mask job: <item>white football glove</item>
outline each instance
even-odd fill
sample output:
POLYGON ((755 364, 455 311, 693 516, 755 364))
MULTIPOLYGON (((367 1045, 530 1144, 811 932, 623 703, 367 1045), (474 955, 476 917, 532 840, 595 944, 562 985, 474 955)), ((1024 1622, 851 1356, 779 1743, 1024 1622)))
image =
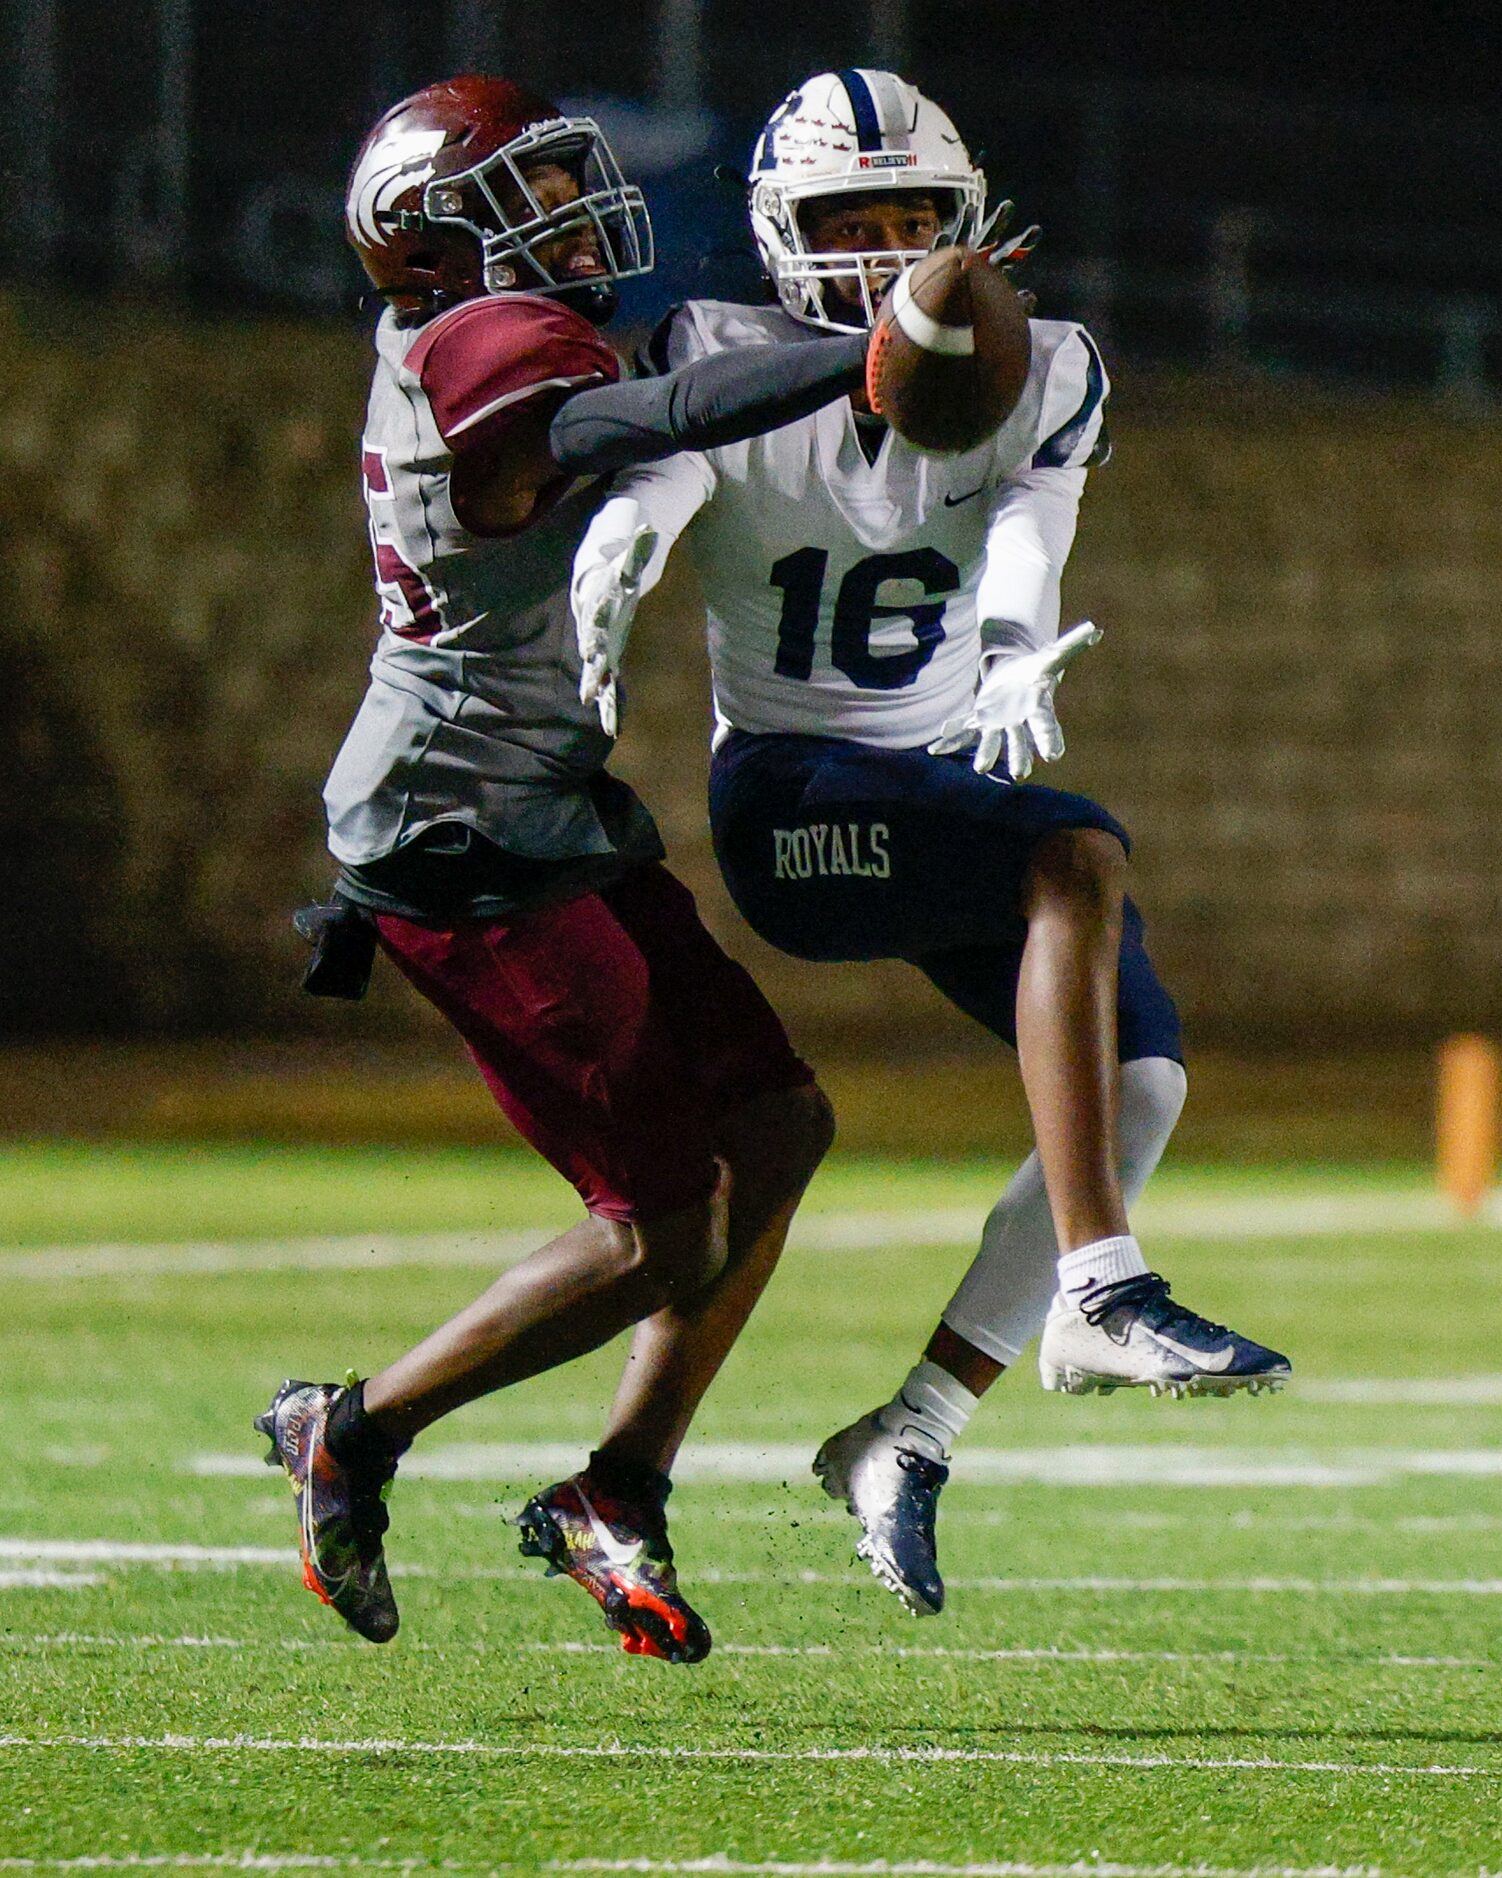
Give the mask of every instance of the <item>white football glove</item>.
POLYGON ((1030 773, 1035 759, 1051 763, 1063 754, 1065 745, 1054 707, 1054 692, 1065 669, 1083 650, 1103 637, 1101 631, 1088 620, 1071 629, 1050 646, 1024 653, 993 650, 983 654, 979 686, 970 710, 947 721, 928 750, 933 755, 949 754, 975 746, 973 768, 980 774, 991 774, 1005 749, 1007 769, 1013 781, 1020 782, 1030 773))
POLYGON ((638 503, 628 497, 614 497, 603 506, 587 533, 574 562, 570 596, 582 669, 579 688, 580 702, 597 706, 603 730, 613 738, 620 728, 616 679, 628 635, 641 595, 641 580, 659 539, 655 530, 642 522, 638 503))

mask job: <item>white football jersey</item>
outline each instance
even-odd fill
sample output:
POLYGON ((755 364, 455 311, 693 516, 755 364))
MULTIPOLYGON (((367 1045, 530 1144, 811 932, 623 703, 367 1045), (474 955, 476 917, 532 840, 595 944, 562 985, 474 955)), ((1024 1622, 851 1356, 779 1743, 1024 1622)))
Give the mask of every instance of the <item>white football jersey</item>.
MULTIPOLYGON (((686 453, 617 477, 614 492, 636 499, 662 539, 645 583, 656 579, 671 543, 684 531, 706 596, 717 729, 837 735, 885 748, 912 748, 933 739, 947 719, 969 707, 981 654, 980 621, 1008 623, 993 636, 1000 642, 1040 644, 1058 636, 1060 575, 1071 545, 1087 462, 1104 457, 1103 406, 1109 385, 1097 350, 1082 326, 1033 320, 1031 372, 1016 410, 996 435, 972 452, 944 457, 920 454, 893 432, 877 428, 881 448, 869 461, 848 399, 751 441, 702 453, 686 453)), ((670 370, 708 353, 746 345, 807 342, 810 330, 779 309, 693 301, 678 310, 653 343, 654 363, 670 370)))

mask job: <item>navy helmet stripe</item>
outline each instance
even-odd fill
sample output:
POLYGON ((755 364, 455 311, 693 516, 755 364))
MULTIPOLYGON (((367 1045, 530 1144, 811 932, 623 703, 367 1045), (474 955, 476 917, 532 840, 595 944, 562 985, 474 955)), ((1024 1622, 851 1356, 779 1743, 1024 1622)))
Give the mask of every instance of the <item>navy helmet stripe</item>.
POLYGON ((1104 369, 1098 352, 1088 332, 1080 327, 1079 334, 1089 355, 1085 393, 1077 412, 1042 443, 1032 460, 1032 467, 1039 468, 1064 466, 1075 452, 1092 418, 1102 402, 1104 383, 1104 369))
POLYGON ((880 150, 882 146, 882 128, 874 96, 863 74, 857 68, 842 69, 838 75, 849 96, 854 114, 859 150, 864 151, 880 150))

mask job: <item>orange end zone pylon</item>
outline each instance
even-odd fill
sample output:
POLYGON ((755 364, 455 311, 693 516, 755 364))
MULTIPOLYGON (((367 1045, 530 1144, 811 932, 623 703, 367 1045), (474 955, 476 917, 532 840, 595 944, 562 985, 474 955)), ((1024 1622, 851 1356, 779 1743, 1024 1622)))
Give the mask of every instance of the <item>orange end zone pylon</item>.
POLYGON ((1437 1086, 1437 1171, 1440 1188, 1464 1219, 1478 1215, 1496 1177, 1499 1147, 1499 1088, 1502 1084, 1502 1056, 1493 1040, 1476 1034, 1460 1034, 1449 1037, 1440 1047, 1437 1086))

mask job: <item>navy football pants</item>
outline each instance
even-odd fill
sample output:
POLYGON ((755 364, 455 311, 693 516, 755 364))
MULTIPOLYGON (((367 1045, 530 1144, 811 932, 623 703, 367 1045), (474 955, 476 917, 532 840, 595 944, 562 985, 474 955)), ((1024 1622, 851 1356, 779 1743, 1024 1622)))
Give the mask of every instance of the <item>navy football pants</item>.
MULTIPOLYGON (((1085 797, 1034 785, 1014 785, 974 774, 967 756, 936 758, 921 750, 891 752, 839 739, 735 732, 715 755, 710 788, 712 827, 721 870, 740 911, 760 937, 794 957, 838 961, 900 957, 913 963, 957 1006, 1014 1047, 1016 990, 1026 929, 1019 907, 1023 879, 1036 843, 1058 830, 1098 828, 1129 844, 1126 832, 1105 810, 1085 797)), ((1159 1056, 1183 1060, 1177 1013, 1147 954, 1139 910, 1128 900, 1121 948, 1118 1008, 1120 1060, 1159 1056)))

